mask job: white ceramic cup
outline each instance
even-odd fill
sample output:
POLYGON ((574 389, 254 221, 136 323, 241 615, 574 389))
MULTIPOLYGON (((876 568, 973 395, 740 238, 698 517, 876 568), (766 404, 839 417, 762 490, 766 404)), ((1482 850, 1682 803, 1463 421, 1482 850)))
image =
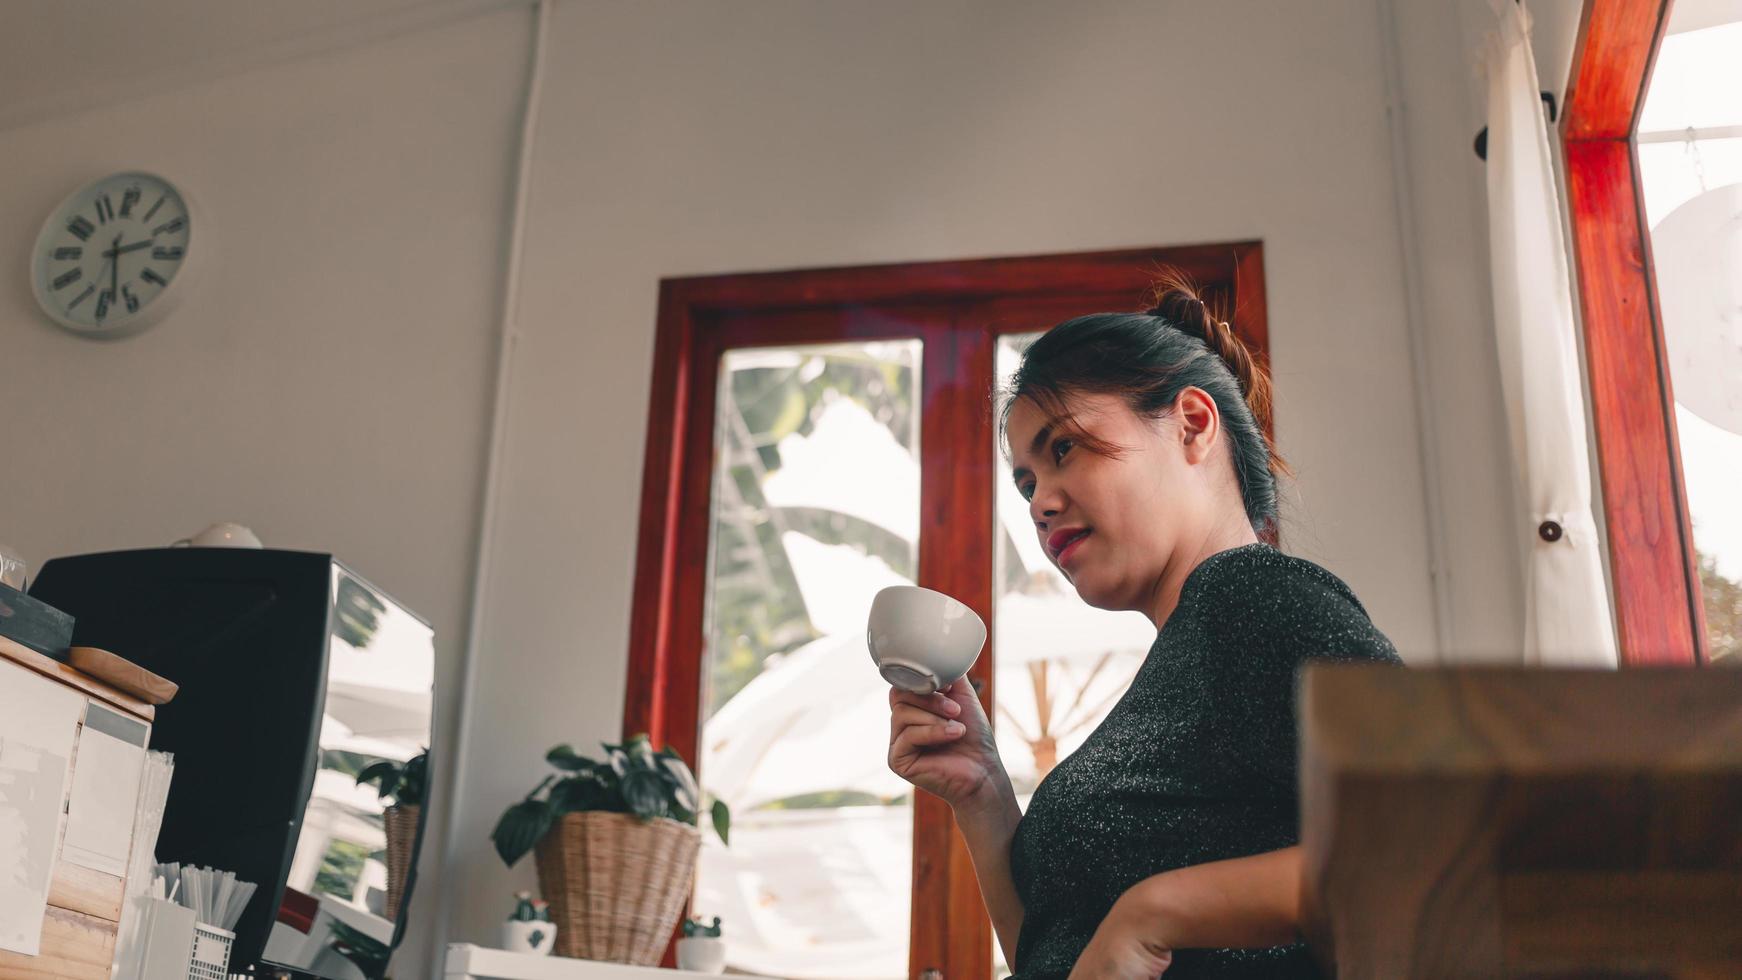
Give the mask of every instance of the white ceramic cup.
POLYGON ((965 675, 976 660, 987 638, 987 629, 983 621, 966 605, 943 593, 915 586, 891 586, 879 592, 872 603, 866 638, 871 656, 884 679, 896 688, 926 695, 946 688, 965 675))
POLYGON ((247 527, 235 522, 221 522, 212 525, 193 537, 175 541, 173 547, 201 547, 262 548, 263 544, 256 534, 247 527))

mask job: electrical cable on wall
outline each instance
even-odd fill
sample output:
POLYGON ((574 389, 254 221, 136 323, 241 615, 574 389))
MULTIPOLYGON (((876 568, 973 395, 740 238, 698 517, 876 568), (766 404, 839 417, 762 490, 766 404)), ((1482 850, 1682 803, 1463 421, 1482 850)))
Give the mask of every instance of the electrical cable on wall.
MULTIPOLYGON (((466 642, 462 652, 461 677, 456 696, 456 722, 451 749, 442 784, 447 791, 441 814, 444 824, 439 859, 443 868, 456 868, 460 844, 458 822, 453 804, 457 796, 458 778, 465 764, 467 739, 470 727, 469 693, 474 689, 494 554, 501 475, 506 455, 508 409, 513 375, 513 356, 519 339, 518 310, 531 165, 545 69, 551 0, 537 0, 533 43, 519 142, 501 314, 498 326, 497 369, 488 440, 466 642)), ((439 892, 431 962, 441 962, 451 925, 451 896, 458 890, 445 881, 439 892)))

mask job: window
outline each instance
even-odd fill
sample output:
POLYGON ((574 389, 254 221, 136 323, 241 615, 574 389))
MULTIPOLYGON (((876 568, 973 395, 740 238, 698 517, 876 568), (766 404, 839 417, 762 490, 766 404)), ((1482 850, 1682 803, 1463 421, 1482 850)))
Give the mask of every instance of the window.
POLYGON ((730 923, 733 967, 765 976, 900 978, 907 967, 913 821, 911 788, 887 768, 882 740, 889 710, 881 689, 866 678, 865 615, 877 590, 917 580, 920 479, 917 382, 922 350, 918 340, 879 340, 826 346, 800 345, 727 351, 722 358, 716 401, 713 525, 706 617, 706 679, 699 772, 705 788, 734 812, 731 847, 705 835, 695 894, 696 909, 730 923))
POLYGON ((1590 0, 1586 7, 1563 126, 1569 193, 1623 662, 1694 664, 1738 655, 1742 641, 1742 520, 1732 502, 1742 481, 1742 29, 1732 6, 1693 2, 1672 6, 1662 0, 1590 0))
POLYGON ((1692 4, 1676 6, 1654 65, 1638 127, 1639 181, 1655 269, 1665 355, 1668 361, 1675 423, 1704 622, 1704 650, 1709 661, 1742 656, 1742 510, 1735 505, 1742 492, 1742 8, 1692 4))
POLYGON ((727 921, 734 969, 811 980, 892 980, 936 967, 950 980, 985 980, 999 967, 971 863, 942 802, 918 793, 886 770, 887 690, 872 668, 864 641, 864 620, 876 590, 912 581, 962 598, 992 625, 991 640, 972 674, 994 719, 1001 751, 1022 796, 1090 731, 1121 693, 1154 637, 1144 617, 1088 609, 1038 554, 1030 521, 994 443, 992 389, 1039 330, 1079 313, 1140 308, 1158 266, 1174 265, 1235 303, 1234 328, 1262 352, 1266 339, 1260 245, 1232 245, 674 280, 663 283, 644 481, 624 725, 693 759, 702 785, 734 807, 733 845, 705 836, 693 909, 727 921))

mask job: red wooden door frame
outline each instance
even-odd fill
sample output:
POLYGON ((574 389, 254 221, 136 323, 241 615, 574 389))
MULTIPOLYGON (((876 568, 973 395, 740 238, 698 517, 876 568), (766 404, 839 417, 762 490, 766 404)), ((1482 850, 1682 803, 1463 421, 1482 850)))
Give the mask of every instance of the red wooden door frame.
MULTIPOLYGON (((623 723, 625 737, 643 731, 699 767, 700 707, 716 391, 720 355, 732 348, 918 336, 922 339, 920 584, 956 595, 991 622, 993 445, 989 393, 997 334, 1042 329, 1092 296, 1108 309, 1141 309, 1158 268, 1172 266, 1231 303, 1233 329, 1268 362, 1268 329, 1261 243, 1230 244, 669 279, 661 284, 644 466, 623 723), (877 315, 892 306, 915 311, 906 318, 877 315)), ((988 980, 992 937, 969 858, 946 804, 921 792, 915 798, 913 922, 949 922, 949 929, 913 928, 909 975, 937 966, 948 980, 988 980)), ((982 656, 973 674, 991 711, 994 656, 982 656)))
POLYGON ((1634 133, 1672 0, 1586 0, 1561 124, 1574 248, 1607 529, 1621 660, 1626 666, 1703 663, 1706 658, 1703 606, 1681 466, 1670 374, 1664 345, 1634 133))

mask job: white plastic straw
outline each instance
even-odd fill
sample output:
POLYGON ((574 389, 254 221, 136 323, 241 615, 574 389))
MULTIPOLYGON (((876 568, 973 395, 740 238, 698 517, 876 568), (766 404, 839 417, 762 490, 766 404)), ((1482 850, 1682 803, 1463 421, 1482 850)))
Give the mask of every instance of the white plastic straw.
POLYGON ((183 867, 175 862, 156 866, 161 881, 171 883, 168 898, 194 911, 197 921, 231 931, 243 914, 256 890, 256 884, 239 880, 232 872, 203 867, 183 867))

